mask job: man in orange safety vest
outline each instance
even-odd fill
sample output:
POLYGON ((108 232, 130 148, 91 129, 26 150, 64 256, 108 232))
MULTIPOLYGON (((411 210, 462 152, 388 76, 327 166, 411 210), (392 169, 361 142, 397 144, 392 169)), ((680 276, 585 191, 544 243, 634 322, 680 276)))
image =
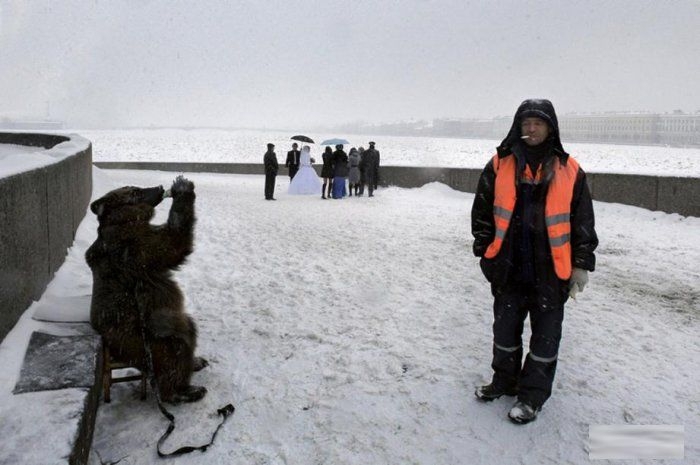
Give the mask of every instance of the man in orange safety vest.
POLYGON ((595 251, 598 241, 595 231, 592 201, 584 172, 574 158, 564 151, 560 138, 557 118, 550 100, 530 99, 523 102, 516 112, 511 129, 481 174, 472 209, 473 253, 480 258, 480 268, 491 285, 494 303, 492 382, 477 388, 475 394, 479 400, 490 401, 505 395, 518 396, 508 415, 511 421, 522 424, 535 420, 543 405, 550 396, 556 368, 565 302, 583 289, 588 280, 587 273, 595 268, 595 251), (532 332, 528 352, 523 363, 522 331, 529 313, 532 332))

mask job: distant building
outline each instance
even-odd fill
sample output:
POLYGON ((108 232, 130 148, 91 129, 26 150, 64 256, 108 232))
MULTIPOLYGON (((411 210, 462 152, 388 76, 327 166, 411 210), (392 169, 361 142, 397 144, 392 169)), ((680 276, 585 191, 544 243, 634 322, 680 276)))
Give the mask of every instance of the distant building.
POLYGON ((656 144, 660 143, 658 128, 659 115, 643 114, 604 114, 602 115, 563 115, 559 121, 560 131, 563 138, 571 141, 656 144))
POLYGON ((563 137, 573 141, 622 143, 633 144, 696 146, 700 146, 700 114, 691 114, 675 113, 671 114, 614 114, 592 115, 564 115, 560 120, 560 129, 563 137))
POLYGON ((696 146, 700 145, 700 114, 690 115, 674 114, 672 115, 663 115, 658 122, 659 143, 665 144, 682 145, 692 145, 696 146))
MULTIPOLYGON (((675 112, 671 114, 614 113, 581 115, 569 114, 559 116, 560 133, 565 140, 573 142, 612 143, 654 145, 700 146, 700 114, 686 114, 675 112)), ((512 123, 512 118, 503 117, 492 119, 437 119, 433 121, 432 136, 500 139, 504 138, 512 123)))
POLYGON ((503 138, 510 128, 511 120, 507 118, 485 119, 456 119, 437 119, 433 120, 433 128, 432 135, 443 137, 458 137, 477 138, 494 139, 503 138))

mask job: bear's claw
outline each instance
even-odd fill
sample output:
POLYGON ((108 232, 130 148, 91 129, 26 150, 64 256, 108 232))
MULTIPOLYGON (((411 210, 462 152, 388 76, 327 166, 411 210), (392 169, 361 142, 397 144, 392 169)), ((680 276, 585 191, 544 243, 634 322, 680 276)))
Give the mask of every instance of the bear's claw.
POLYGON ((202 357, 196 356, 194 357, 193 370, 195 372, 197 372, 203 369, 208 366, 209 366, 209 362, 205 359, 202 357))
POLYGON ((189 192, 194 192, 194 184, 183 176, 181 175, 174 180, 170 190, 172 196, 182 193, 189 192))

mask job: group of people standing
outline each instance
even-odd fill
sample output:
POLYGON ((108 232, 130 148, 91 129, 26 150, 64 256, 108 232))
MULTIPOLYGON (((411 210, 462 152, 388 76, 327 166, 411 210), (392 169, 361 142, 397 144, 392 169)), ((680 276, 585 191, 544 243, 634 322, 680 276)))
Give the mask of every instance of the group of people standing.
POLYGON ((375 147, 375 142, 371 141, 368 149, 352 147, 347 155, 343 149, 343 145, 336 145, 334 152, 330 147, 326 147, 323 157, 323 165, 321 175, 323 182, 321 193, 323 199, 333 198, 340 199, 347 195, 360 197, 364 195, 365 184, 368 189, 368 196, 373 198, 373 192, 378 186, 378 178, 380 159, 380 153, 375 147), (346 179, 349 185, 346 190, 346 179))
MULTIPOLYGON (((379 175, 380 153, 375 147, 375 142, 371 141, 368 149, 352 147, 348 154, 343 150, 344 146, 340 144, 335 146, 335 151, 328 145, 322 156, 323 165, 321 172, 322 184, 312 165, 315 161, 310 155, 310 148, 307 144, 299 151, 297 142, 292 145, 292 149, 287 154, 285 165, 288 169, 290 179, 289 194, 317 194, 320 189, 322 199, 340 199, 348 195, 360 197, 364 195, 365 185, 368 189, 368 196, 372 197, 378 186, 379 175)), ((274 195, 275 181, 279 168, 273 144, 268 142, 266 152, 264 156, 264 163, 266 179, 265 186, 265 200, 275 200, 274 195)))

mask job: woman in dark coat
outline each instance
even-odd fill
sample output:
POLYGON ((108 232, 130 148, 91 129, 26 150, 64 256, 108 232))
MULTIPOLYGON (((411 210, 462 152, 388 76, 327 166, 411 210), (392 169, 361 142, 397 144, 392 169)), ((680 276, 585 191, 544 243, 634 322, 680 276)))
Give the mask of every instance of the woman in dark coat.
POLYGON ((321 174, 322 179, 323 177, 322 194, 322 199, 331 198, 332 188, 332 181, 334 176, 333 153, 331 147, 327 146, 323 154, 322 153, 323 164, 321 174), (326 188, 328 186, 328 193, 326 198, 326 188))
POLYGON ((347 154, 343 150, 343 144, 338 144, 335 151, 333 154, 334 174, 332 195, 334 199, 341 199, 347 195, 346 186, 346 181, 349 171, 347 154))

